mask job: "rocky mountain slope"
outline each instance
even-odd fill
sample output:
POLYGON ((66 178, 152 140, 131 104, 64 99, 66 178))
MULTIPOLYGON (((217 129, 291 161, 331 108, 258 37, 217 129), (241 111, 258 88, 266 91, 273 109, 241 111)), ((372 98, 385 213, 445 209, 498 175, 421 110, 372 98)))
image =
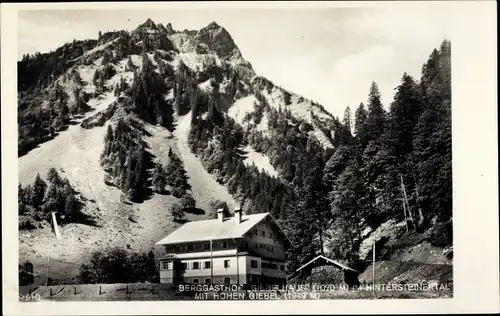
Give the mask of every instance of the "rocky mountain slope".
MULTIPOLYGON (((214 22, 197 31, 177 31, 170 25, 157 24, 149 19, 131 32, 124 31, 100 33, 97 40, 74 41, 46 54, 27 55, 18 63, 19 117, 19 180, 23 195, 20 199, 20 262, 28 260, 33 263, 37 280, 44 280, 47 260, 50 253, 50 275, 56 279, 70 279, 75 277, 81 264, 94 252, 114 246, 142 252, 150 251, 154 243, 179 225, 178 215, 189 221, 208 217, 217 201, 227 202, 230 211, 240 204, 247 213, 271 211, 297 242, 298 248, 290 254, 289 270, 322 249, 339 257, 334 250, 345 232, 330 204, 335 187, 327 176, 343 169, 342 164, 332 167, 333 162, 343 159, 345 146, 354 142, 349 120, 342 122, 316 103, 276 85, 255 73, 250 62, 245 60, 227 30, 214 22), (77 216, 72 205, 53 206, 48 188, 37 201, 35 179, 38 173, 50 188, 53 183, 46 175, 51 167, 73 187, 79 207, 77 216), (62 215, 60 225, 61 239, 55 239, 48 221, 41 219, 50 210, 62 215), (184 207, 181 215, 172 211, 184 207)), ((353 231, 365 231, 355 246, 340 245, 354 257, 365 258, 362 241, 380 226, 380 222, 363 220, 353 231)), ((401 213, 391 217, 390 206, 377 203, 382 218, 402 222, 401 213)), ((428 218, 418 229, 425 231, 449 219, 428 218)), ((415 203, 411 194, 409 203, 415 203)))

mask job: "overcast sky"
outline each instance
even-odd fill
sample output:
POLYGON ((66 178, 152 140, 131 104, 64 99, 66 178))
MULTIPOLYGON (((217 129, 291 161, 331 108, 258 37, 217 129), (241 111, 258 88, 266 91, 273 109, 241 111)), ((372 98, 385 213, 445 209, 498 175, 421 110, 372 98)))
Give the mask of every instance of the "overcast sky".
POLYGON ((276 84, 320 103, 334 115, 342 117, 345 107, 350 106, 353 112, 360 102, 366 102, 370 83, 374 80, 379 85, 384 106, 388 107, 393 97, 394 89, 399 83, 404 71, 419 79, 422 66, 432 51, 446 38, 451 40, 451 27, 449 11, 434 6, 401 8, 392 6, 384 8, 260 9, 178 10, 54 10, 20 11, 18 18, 18 57, 25 53, 46 52, 74 39, 96 38, 99 31, 105 31, 135 28, 149 17, 156 23, 171 24, 175 30, 199 29, 214 21, 227 29, 240 49, 244 58, 251 62, 256 72, 268 78, 276 84))

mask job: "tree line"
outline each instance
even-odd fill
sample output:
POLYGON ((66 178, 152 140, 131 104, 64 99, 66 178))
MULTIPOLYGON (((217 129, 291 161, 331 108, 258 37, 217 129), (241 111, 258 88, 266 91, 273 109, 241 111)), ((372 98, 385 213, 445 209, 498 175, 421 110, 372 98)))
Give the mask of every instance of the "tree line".
POLYGON ((78 202, 75 196, 75 192, 68 179, 60 176, 55 168, 50 168, 47 173, 46 181, 41 178, 39 174, 36 175, 34 183, 23 187, 20 183, 18 187, 18 213, 20 217, 19 225, 19 229, 34 229, 37 222, 47 221, 51 222, 51 213, 54 212, 59 223, 62 224, 73 222, 78 214, 78 202))
POLYGON ((92 253, 87 263, 81 264, 77 278, 80 283, 85 284, 118 283, 155 282, 159 282, 159 275, 153 252, 144 253, 129 251, 122 248, 115 247, 92 253))
MULTIPOLYGON (((333 239, 330 247, 338 257, 349 259, 353 265, 358 264, 357 251, 361 242, 361 231, 368 226, 375 228, 388 219, 404 220, 409 230, 419 233, 428 232, 428 240, 437 245, 451 245, 452 196, 451 191, 451 121, 450 42, 444 41, 439 50, 434 50, 422 70, 420 82, 405 73, 388 111, 384 110, 377 84, 372 82, 369 92, 367 106, 362 103, 356 110, 353 118, 350 109, 346 109, 343 121, 335 119, 333 125, 335 150, 325 150, 311 137, 307 135, 307 123, 292 117, 289 109, 269 109, 263 97, 258 97, 259 103, 253 119, 258 121, 264 111, 268 117, 272 137, 265 137, 256 131, 244 130, 231 119, 220 114, 215 98, 210 112, 210 103, 205 101, 206 107, 199 106, 196 100, 210 100, 210 96, 203 96, 203 92, 197 90, 191 103, 192 121, 189 143, 193 151, 200 155, 203 164, 220 182, 227 183, 230 193, 257 204, 259 212, 269 211, 285 223, 285 228, 298 245, 289 255, 292 260, 291 267, 321 252, 332 229, 341 231, 341 238, 333 239), (282 182, 243 165, 239 149, 245 142, 269 156, 272 164, 279 172, 282 182), (207 119, 201 119, 200 113, 207 109, 207 119)), ((246 212, 257 211, 250 206, 246 212)))
MULTIPOLYGON (((396 92, 388 112, 383 108, 378 87, 374 82, 370 88, 367 106, 360 104, 355 113, 353 129, 355 136, 344 139, 326 165, 324 179, 332 188, 329 196, 334 223, 343 230, 343 239, 338 241, 336 249, 342 249, 338 255, 353 256, 361 241, 360 232, 367 224, 373 227, 390 218, 406 222, 407 230, 422 233, 427 230, 431 231, 429 241, 440 246, 451 244, 452 192, 451 151, 451 98, 450 63, 451 47, 450 42, 444 41, 439 50, 434 50, 422 69, 422 75, 419 82, 407 74, 403 74, 400 85, 396 88, 396 92)), ((349 111, 345 111, 344 126, 349 127, 349 111)))
POLYGON ((37 89, 33 92, 20 92, 18 103, 18 155, 22 156, 40 144, 55 137, 59 131, 66 129, 74 116, 88 111, 91 108, 86 104, 91 96, 77 87, 81 86, 81 79, 78 72, 74 69, 62 76, 60 81, 56 81, 48 88, 43 90, 37 89), (65 89, 63 85, 71 86, 76 85, 76 89, 65 89))
POLYGON ((126 120, 121 117, 114 128, 109 124, 104 139, 104 148, 100 160, 101 165, 108 174, 105 180, 107 184, 113 185, 121 189, 129 199, 134 201, 142 199, 149 194, 148 189, 148 181, 149 175, 148 170, 152 164, 150 154, 145 150, 146 144, 142 139, 141 132, 133 127, 130 119, 126 120))

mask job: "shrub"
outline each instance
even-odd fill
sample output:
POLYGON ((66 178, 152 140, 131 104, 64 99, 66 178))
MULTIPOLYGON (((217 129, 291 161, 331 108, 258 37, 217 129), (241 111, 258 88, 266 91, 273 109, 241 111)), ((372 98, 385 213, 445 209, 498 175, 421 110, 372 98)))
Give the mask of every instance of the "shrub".
POLYGON ((154 255, 152 251, 148 253, 142 253, 130 252, 124 249, 116 247, 108 249, 103 252, 100 251, 92 253, 90 260, 80 266, 80 271, 78 277, 79 283, 126 283, 143 282, 147 281, 152 282, 158 282, 158 273, 156 267, 154 255))
POLYGON ((33 268, 33 264, 31 262, 27 261, 22 265, 19 265, 19 285, 21 286, 33 284, 34 280, 33 268))
POLYGON ((36 228, 32 222, 32 221, 28 219, 19 222, 19 230, 32 230, 36 228))
POLYGON ((176 221, 181 221, 185 219, 185 215, 182 207, 178 204, 174 204, 171 208, 171 214, 173 217, 175 222, 176 221))
POLYGON ((192 194, 187 194, 182 197, 180 202, 183 209, 184 208, 194 208, 196 207, 196 203, 195 199, 190 195, 192 194))

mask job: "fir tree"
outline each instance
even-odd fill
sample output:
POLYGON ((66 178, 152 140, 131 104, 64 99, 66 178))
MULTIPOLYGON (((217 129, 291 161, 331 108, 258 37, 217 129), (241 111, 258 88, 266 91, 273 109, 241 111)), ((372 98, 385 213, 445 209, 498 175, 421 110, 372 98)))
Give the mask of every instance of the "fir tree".
POLYGON ((31 205, 35 206, 36 207, 40 207, 42 204, 45 194, 45 192, 47 185, 43 179, 41 179, 40 175, 37 173, 32 189, 32 201, 31 205))
POLYGON ((47 173, 47 181, 51 183, 56 185, 60 183, 61 181, 61 179, 56 169, 52 167, 52 168, 49 169, 47 173))
POLYGON ((343 123, 346 128, 349 132, 350 133, 352 133, 352 128, 351 124, 352 120, 350 107, 348 106, 347 106, 344 112, 344 114, 343 123))
POLYGON ((368 140, 378 140, 382 134, 384 130, 385 126, 385 117, 386 113, 382 106, 380 93, 377 84, 373 81, 370 90, 368 102, 368 111, 367 116, 364 123, 364 126, 368 140))
POLYGON ((360 104, 355 113, 355 124, 354 128, 356 137, 361 145, 362 145, 362 147, 366 146, 366 141, 367 137, 365 129, 365 123, 367 116, 367 112, 363 103, 360 103, 360 104))

